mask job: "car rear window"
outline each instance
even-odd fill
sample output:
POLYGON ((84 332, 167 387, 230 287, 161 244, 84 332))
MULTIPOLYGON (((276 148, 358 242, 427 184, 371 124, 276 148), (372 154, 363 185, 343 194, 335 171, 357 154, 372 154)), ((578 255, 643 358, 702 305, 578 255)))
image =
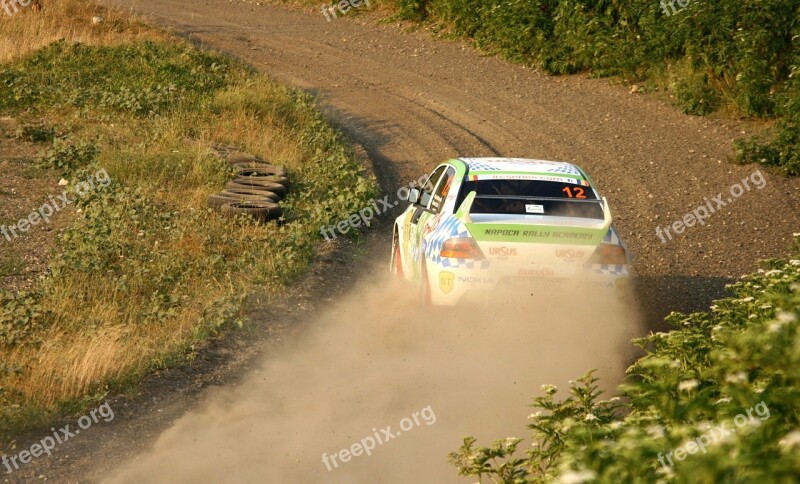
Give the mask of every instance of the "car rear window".
POLYGON ((582 184, 563 181, 521 180, 492 179, 465 182, 461 196, 465 197, 470 191, 476 191, 476 197, 470 213, 541 215, 603 219, 604 215, 601 203, 591 188, 582 184))

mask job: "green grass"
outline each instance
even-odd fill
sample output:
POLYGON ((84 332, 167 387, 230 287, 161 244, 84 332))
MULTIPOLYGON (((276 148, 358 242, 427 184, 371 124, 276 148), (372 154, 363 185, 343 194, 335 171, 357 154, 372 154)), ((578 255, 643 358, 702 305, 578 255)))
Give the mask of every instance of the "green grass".
POLYGON ((331 224, 368 203, 376 188, 342 137, 320 113, 311 95, 276 84, 236 60, 174 40, 91 46, 59 41, 0 67, 0 113, 17 118, 21 122, 20 137, 45 144, 47 150, 40 163, 72 180, 69 188, 81 215, 63 234, 51 258, 49 275, 28 294, 3 294, 0 311, 0 436, 7 436, 95 402, 109 392, 123 390, 151 370, 179 362, 208 337, 243 321, 243 303, 260 288, 277 292, 305 271, 314 253, 320 226, 331 224), (284 205, 292 222, 260 224, 248 219, 231 219, 205 208, 206 196, 220 190, 232 174, 226 162, 208 150, 212 144, 232 144, 288 168, 293 188, 284 205), (106 172, 111 184, 82 197, 75 197, 76 182, 106 172))

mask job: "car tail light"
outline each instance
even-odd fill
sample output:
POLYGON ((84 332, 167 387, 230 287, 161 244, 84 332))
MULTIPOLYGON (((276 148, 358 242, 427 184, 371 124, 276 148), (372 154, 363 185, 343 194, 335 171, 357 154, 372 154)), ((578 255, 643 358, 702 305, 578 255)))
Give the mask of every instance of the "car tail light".
POLYGON ((444 242, 440 253, 441 257, 448 258, 471 259, 484 259, 484 256, 474 239, 470 238, 452 238, 445 241, 444 242))
POLYGON ((628 263, 626 253, 624 247, 620 245, 601 243, 591 258, 590 263, 594 264, 613 265, 624 265, 628 263))

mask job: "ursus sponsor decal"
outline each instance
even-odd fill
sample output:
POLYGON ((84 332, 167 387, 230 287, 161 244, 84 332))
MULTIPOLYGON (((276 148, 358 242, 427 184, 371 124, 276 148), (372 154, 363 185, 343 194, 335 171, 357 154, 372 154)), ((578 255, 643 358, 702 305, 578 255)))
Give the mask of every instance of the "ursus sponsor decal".
POLYGON ((489 250, 489 254, 503 258, 510 256, 517 256, 517 248, 511 248, 502 246, 500 247, 491 247, 489 250))
POLYGON ((584 250, 570 248, 568 249, 557 249, 555 252, 556 257, 565 261, 566 262, 571 262, 586 255, 586 251, 584 250))

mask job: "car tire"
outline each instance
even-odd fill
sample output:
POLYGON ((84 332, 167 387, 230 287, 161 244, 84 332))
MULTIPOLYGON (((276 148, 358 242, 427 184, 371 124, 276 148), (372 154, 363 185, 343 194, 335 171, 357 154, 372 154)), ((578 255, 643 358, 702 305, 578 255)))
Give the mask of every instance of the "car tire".
POLYGON ((265 222, 279 218, 282 214, 282 209, 278 204, 271 202, 266 202, 250 201, 248 202, 239 202, 223 205, 221 210, 223 214, 230 216, 247 215, 257 220, 265 222))
POLYGON ((286 176, 286 171, 284 168, 274 165, 263 163, 238 163, 233 165, 237 172, 242 176, 286 176))
POLYGON ((227 184, 225 188, 263 190, 272 192, 282 197, 286 195, 287 191, 286 187, 282 184, 267 180, 259 180, 254 177, 244 178, 246 177, 238 177, 227 184))
POLYGON ((275 203, 273 199, 268 197, 263 194, 259 195, 249 195, 226 192, 222 192, 220 193, 214 194, 208 197, 207 202, 208 207, 213 208, 219 208, 227 204, 245 202, 254 202, 275 203))
POLYGON ((432 306, 432 299, 431 288, 429 279, 425 263, 423 262, 420 275, 420 302, 422 306, 427 307, 432 306))
POLYGON ((404 276, 399 242, 395 237, 393 244, 394 248, 390 268, 392 274, 397 280, 404 281, 404 276))
POLYGON ((228 188, 221 193, 240 195, 253 195, 265 197, 269 198, 274 201, 278 201, 282 199, 282 197, 275 193, 266 189, 254 188, 249 187, 247 188, 228 188))
POLYGON ((265 164, 263 160, 253 155, 241 154, 237 154, 228 157, 227 161, 230 165, 235 166, 238 164, 265 164))

